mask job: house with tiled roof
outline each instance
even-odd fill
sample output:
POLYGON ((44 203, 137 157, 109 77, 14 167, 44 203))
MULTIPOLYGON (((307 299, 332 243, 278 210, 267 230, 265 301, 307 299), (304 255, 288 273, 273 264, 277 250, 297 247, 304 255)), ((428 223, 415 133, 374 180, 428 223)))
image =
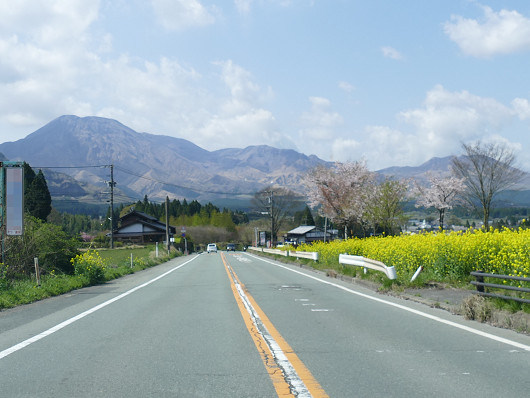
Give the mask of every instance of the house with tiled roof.
MULTIPOLYGON (((161 242, 166 240, 166 225, 154 217, 142 212, 132 211, 121 217, 120 216, 119 227, 113 231, 113 236, 115 240, 137 243, 161 242)), ((176 234, 176 227, 169 226, 169 235, 170 239, 176 234)))
POLYGON ((324 232, 324 230, 315 226, 300 226, 296 228, 287 232, 284 236, 284 241, 287 243, 293 243, 297 245, 303 243, 310 243, 316 241, 325 241, 323 240, 329 241, 336 238, 331 230, 324 232))

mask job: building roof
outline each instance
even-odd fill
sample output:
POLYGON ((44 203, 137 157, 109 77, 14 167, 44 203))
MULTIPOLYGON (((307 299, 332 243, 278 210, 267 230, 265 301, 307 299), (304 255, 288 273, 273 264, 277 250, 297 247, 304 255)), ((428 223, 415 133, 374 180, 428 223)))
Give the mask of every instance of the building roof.
POLYGON ((143 212, 133 210, 126 214, 121 217, 120 216, 120 220, 125 220, 129 218, 141 218, 152 221, 159 222, 159 220, 155 217, 147 214, 143 212))
POLYGON ((300 226, 290 231, 288 231, 288 235, 289 234, 303 235, 315 229, 317 227, 315 226, 300 226))
MULTIPOLYGON (((147 226, 161 233, 165 233, 166 225, 160 221, 155 217, 149 215, 145 213, 136 211, 133 211, 120 218, 122 225, 114 230, 116 234, 120 234, 120 231, 131 226, 131 225, 140 224, 147 226)), ((176 227, 169 225, 169 233, 172 235, 176 233, 176 227)), ((144 234, 154 233, 154 231, 149 232, 145 231, 144 234)))

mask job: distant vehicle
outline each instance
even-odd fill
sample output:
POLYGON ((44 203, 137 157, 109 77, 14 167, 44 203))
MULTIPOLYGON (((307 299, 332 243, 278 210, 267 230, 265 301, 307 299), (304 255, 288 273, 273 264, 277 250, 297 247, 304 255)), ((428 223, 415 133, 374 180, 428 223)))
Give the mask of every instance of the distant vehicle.
POLYGON ((217 253, 217 245, 214 243, 209 243, 207 247, 207 251, 208 253, 213 252, 217 253))
POLYGON ((225 250, 230 251, 235 251, 236 249, 236 245, 231 243, 229 244, 227 244, 227 249, 225 250))

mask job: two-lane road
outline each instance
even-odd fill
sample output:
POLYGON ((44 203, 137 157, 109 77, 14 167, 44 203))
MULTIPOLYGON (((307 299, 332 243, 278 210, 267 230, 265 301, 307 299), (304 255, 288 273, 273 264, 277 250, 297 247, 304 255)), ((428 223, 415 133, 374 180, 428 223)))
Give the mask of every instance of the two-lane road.
POLYGON ((443 311, 385 296, 311 272, 244 253, 222 253, 177 258, 165 264, 109 283, 0 313, 0 381, 2 397, 270 397, 287 395, 345 397, 422 397, 429 395, 444 397, 524 397, 530 390, 530 337, 464 320, 443 311))

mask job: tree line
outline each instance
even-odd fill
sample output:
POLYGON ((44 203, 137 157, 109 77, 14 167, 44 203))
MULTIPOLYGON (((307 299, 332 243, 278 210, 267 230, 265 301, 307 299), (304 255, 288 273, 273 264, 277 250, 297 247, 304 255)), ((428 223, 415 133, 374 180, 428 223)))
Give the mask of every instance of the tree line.
POLYGON ((360 161, 344 163, 338 162, 331 168, 320 166, 310 171, 305 178, 309 203, 313 208, 317 208, 320 214, 331 219, 344 228, 346 237, 348 230, 360 230, 365 237, 368 231, 375 233, 381 231, 386 234, 394 234, 400 231, 400 225, 403 221, 403 205, 407 200, 414 199, 416 207, 431 208, 438 212, 440 229, 443 229, 446 211, 457 205, 465 206, 482 215, 482 227, 488 230, 495 201, 499 194, 509 189, 520 181, 524 173, 516 167, 514 153, 503 143, 482 143, 478 141, 471 144, 461 144, 465 154, 452 160, 450 176, 439 176, 429 173, 427 184, 422 184, 417 181, 388 179, 378 180, 375 173, 368 170, 365 163, 360 161))
MULTIPOLYGON (((396 235, 405 221, 404 206, 413 200, 416 206, 437 211, 440 225, 443 229, 446 212, 456 207, 470 209, 482 214, 482 226, 488 229, 492 215, 504 215, 505 221, 495 224, 513 226, 518 221, 495 208, 495 197, 518 182, 523 174, 515 165, 515 156, 504 144, 484 144, 477 142, 473 144, 463 144, 464 156, 453 158, 451 177, 428 175, 427 184, 414 183, 390 178, 381 179, 375 173, 368 170, 364 162, 337 163, 331 168, 319 166, 308 172, 304 179, 307 192, 302 196, 282 187, 266 187, 255 194, 253 207, 261 213, 259 222, 250 226, 247 214, 241 211, 222 210, 211 203, 202 204, 195 200, 171 200, 168 206, 170 225, 185 226, 197 236, 200 241, 226 241, 235 239, 251 242, 254 238, 255 228, 272 233, 272 241, 277 242, 280 231, 287 225, 312 225, 334 227, 345 232, 342 236, 366 236, 374 234, 396 235)), ((27 215, 25 237, 7 237, 5 246, 6 264, 12 264, 11 271, 18 267, 25 272, 31 272, 34 257, 39 257, 49 269, 71 272, 68 260, 83 232, 104 237, 111 227, 109 219, 114 220, 116 229, 120 216, 131 210, 140 211, 165 221, 166 203, 153 203, 147 196, 131 204, 118 204, 111 217, 109 206, 106 218, 95 218, 80 214, 59 213, 51 206, 51 197, 42 169, 37 172, 24 162, 24 208, 27 215)), ((89 240, 95 236, 85 236, 89 240)))

